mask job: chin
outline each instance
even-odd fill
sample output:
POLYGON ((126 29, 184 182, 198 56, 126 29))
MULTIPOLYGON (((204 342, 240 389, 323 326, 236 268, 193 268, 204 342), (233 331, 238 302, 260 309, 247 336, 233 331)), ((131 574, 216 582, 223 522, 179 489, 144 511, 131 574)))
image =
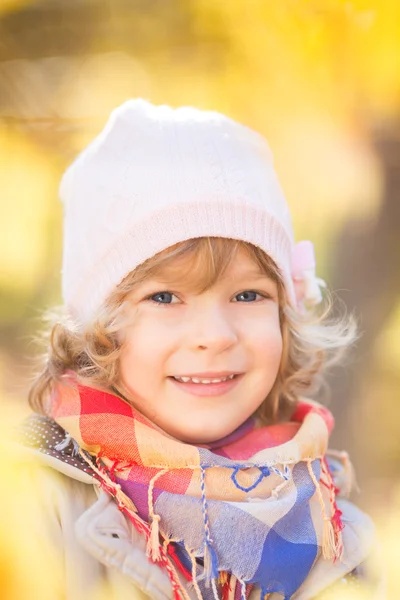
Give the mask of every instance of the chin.
POLYGON ((227 427, 212 428, 208 425, 201 428, 191 429, 189 428, 185 429, 185 433, 181 432, 176 432, 175 437, 186 443, 195 445, 198 444, 207 444, 218 440, 225 437, 234 431, 239 425, 227 427))

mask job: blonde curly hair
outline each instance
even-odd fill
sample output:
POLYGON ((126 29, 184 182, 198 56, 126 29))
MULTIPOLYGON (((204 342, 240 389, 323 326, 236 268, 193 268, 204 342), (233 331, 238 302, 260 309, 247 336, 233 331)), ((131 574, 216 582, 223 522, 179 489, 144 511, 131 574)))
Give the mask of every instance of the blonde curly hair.
POLYGON ((119 381, 120 334, 124 327, 125 310, 129 295, 135 287, 149 277, 155 276, 167 268, 174 281, 184 281, 197 293, 207 290, 222 276, 241 248, 245 250, 262 272, 267 274, 278 285, 279 313, 283 344, 282 358, 276 380, 272 389, 256 413, 264 423, 275 422, 290 415, 302 395, 311 396, 325 387, 325 376, 328 368, 340 361, 346 348, 351 345, 357 335, 354 319, 345 315, 339 319, 330 318, 332 303, 328 295, 321 310, 300 312, 288 305, 280 271, 272 259, 260 249, 246 242, 218 237, 204 237, 184 241, 162 251, 139 266, 122 281, 108 298, 102 309, 84 331, 78 330, 71 320, 62 310, 52 317, 52 323, 46 337, 48 349, 43 358, 42 369, 32 384, 29 395, 30 405, 36 412, 47 414, 53 385, 68 372, 73 371, 82 384, 109 389, 123 396, 119 381))

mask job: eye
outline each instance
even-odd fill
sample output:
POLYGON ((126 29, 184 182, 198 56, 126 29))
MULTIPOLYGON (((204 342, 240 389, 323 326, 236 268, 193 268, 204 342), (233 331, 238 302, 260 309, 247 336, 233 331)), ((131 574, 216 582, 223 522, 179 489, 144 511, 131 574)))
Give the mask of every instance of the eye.
POLYGON ((170 304, 175 303, 178 301, 177 297, 173 294, 169 292, 165 291, 161 292, 159 292, 150 296, 147 298, 155 303, 160 304, 170 304))
POLYGON ((264 297, 260 295, 260 294, 254 291, 250 290, 246 290, 234 296, 234 301, 237 302, 253 302, 258 301, 256 300, 264 297))

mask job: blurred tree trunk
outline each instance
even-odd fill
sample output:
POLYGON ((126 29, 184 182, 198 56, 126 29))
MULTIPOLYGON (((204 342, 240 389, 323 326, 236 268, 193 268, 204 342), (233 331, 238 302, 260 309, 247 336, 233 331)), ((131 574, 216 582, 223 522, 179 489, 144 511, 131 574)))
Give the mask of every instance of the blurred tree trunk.
POLYGON ((398 303, 400 292, 400 122, 378 132, 373 137, 373 142, 382 164, 384 187, 380 207, 374 219, 362 221, 352 220, 346 223, 335 244, 330 280, 332 288, 358 318, 361 336, 346 368, 331 378, 332 398, 332 405, 336 418, 336 429, 332 441, 333 446, 347 449, 351 454, 355 463, 359 481, 366 479, 368 465, 361 458, 371 445, 371 441, 357 436, 357 417, 363 412, 362 383, 373 367, 374 345, 377 337, 391 317, 398 303))

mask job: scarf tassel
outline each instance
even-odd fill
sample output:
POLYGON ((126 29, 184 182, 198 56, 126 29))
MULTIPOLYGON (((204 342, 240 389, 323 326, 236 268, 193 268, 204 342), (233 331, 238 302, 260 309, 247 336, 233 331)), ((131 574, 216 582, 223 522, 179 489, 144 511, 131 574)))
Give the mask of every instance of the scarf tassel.
POLYGON ((228 600, 230 591, 231 591, 230 579, 227 572, 222 570, 219 574, 219 578, 218 582, 221 587, 221 600, 228 600))
POLYGON ((151 558, 153 562, 158 562, 161 558, 160 533, 159 528, 160 516, 154 513, 153 491, 156 481, 161 477, 168 472, 168 469, 162 469, 152 478, 149 484, 148 495, 148 503, 149 517, 151 518, 150 533, 147 542, 146 552, 147 556, 151 558))
POLYGON ((153 562, 158 562, 161 557, 160 543, 159 536, 159 526, 160 516, 156 514, 153 514, 150 530, 150 534, 148 538, 146 552, 147 556, 151 558, 153 562))
POLYGON ((342 513, 337 505, 336 498, 336 494, 340 491, 336 486, 326 458, 321 461, 322 472, 326 479, 326 481, 321 481, 328 489, 330 493, 330 499, 332 514, 331 522, 333 527, 335 539, 335 560, 342 557, 344 549, 341 532, 345 528, 341 519, 342 513))
MULTIPOLYGON (((153 544, 156 548, 155 540, 157 540, 157 547, 154 556, 158 556, 157 560, 166 568, 171 583, 173 594, 173 600, 190 600, 189 596, 181 584, 178 575, 168 559, 166 552, 161 547, 159 541, 159 524, 160 516, 153 513, 152 527, 148 531, 148 525, 141 520, 137 513, 137 509, 131 500, 121 491, 121 486, 108 477, 106 470, 102 468, 101 462, 97 460, 95 465, 90 457, 80 448, 80 455, 91 467, 97 474, 102 488, 117 500, 118 507, 129 519, 138 532, 145 535, 148 540, 148 548, 153 544), (149 543, 150 539, 153 543, 149 543)), ((160 472, 157 477, 162 476, 160 472)), ((154 558, 152 552, 150 557, 154 558)))
POLYGON ((330 518, 325 516, 324 520, 323 531, 323 541, 322 550, 324 558, 330 560, 336 557, 336 544, 334 528, 330 518))
POLYGON ((204 571, 207 584, 213 579, 217 579, 219 577, 218 566, 218 561, 216 553, 210 542, 206 542, 205 546, 204 557, 204 571))
MULTIPOLYGON (((322 544, 322 553, 324 558, 328 560, 336 560, 341 557, 343 548, 342 539, 340 531, 335 525, 338 520, 339 514, 336 515, 336 521, 334 514, 331 519, 327 514, 326 510, 325 501, 322 493, 321 486, 314 473, 312 466, 312 460, 308 460, 307 464, 310 476, 315 486, 318 497, 320 503, 323 521, 322 544)), ((324 471, 323 461, 321 461, 321 470, 324 471)))

